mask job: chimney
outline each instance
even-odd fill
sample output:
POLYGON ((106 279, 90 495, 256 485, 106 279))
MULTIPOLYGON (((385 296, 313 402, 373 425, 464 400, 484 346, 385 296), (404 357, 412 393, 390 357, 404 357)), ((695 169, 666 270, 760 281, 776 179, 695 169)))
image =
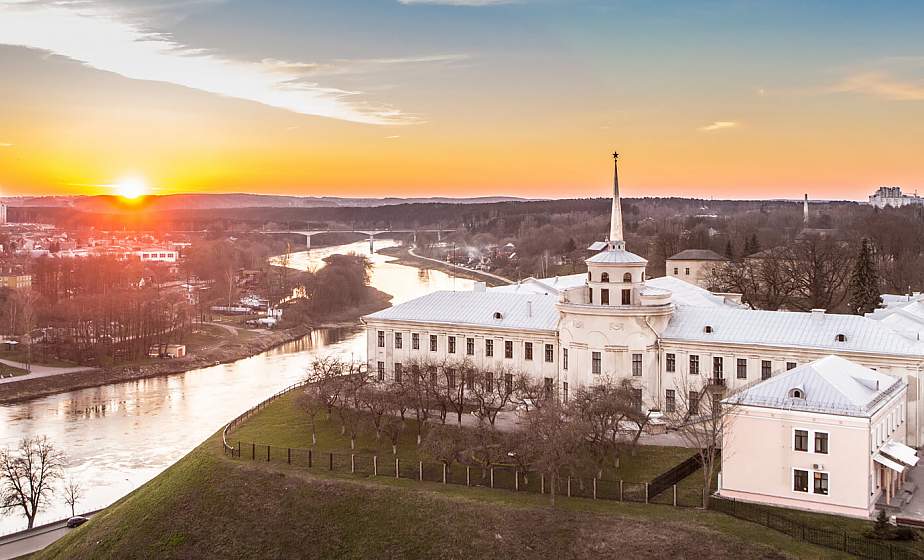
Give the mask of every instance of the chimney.
POLYGON ((527 313, 528 317, 532 318, 532 301, 527 301, 527 313))
POLYGON ((486 283, 484 282, 480 282, 476 281, 473 285, 473 291, 476 292, 486 292, 486 283))
POLYGON ((825 316, 826 310, 824 309, 811 309, 811 315, 813 320, 823 321, 825 316))

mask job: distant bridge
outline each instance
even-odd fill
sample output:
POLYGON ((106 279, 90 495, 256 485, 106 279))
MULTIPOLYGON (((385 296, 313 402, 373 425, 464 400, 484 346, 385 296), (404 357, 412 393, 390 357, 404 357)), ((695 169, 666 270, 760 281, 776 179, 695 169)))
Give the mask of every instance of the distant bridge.
POLYGON ((337 230, 331 230, 261 230, 255 233, 270 234, 294 234, 306 236, 306 248, 311 249, 311 237, 318 234, 335 233, 356 233, 368 236, 371 249, 373 245, 376 236, 387 233, 410 233, 414 234, 414 243, 417 244, 417 233, 436 233, 438 242, 442 240, 442 233, 456 231, 453 229, 390 229, 385 230, 365 229, 337 230))

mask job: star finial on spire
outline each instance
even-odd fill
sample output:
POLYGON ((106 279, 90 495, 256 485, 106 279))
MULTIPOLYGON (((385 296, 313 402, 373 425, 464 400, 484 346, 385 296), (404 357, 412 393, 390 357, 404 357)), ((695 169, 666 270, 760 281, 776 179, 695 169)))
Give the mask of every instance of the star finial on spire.
POLYGON ((618 152, 614 152, 613 154, 614 160, 618 159, 618 152))

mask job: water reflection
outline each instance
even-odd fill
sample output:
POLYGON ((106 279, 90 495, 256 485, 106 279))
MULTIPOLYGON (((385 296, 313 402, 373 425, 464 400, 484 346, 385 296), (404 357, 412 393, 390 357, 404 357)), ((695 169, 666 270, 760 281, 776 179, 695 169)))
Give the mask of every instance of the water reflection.
MULTIPOLYGON (((316 329, 304 337, 256 356, 232 363, 199 369, 180 374, 125 382, 64 393, 17 404, 0 406, 0 446, 13 446, 24 436, 45 435, 68 454, 69 474, 83 485, 85 497, 77 509, 86 510, 106 506, 156 475, 219 429, 222 425, 260 400, 301 379, 313 356, 336 353, 361 359, 365 357, 365 340, 361 325, 345 328, 316 329)), ((377 254, 370 255, 368 241, 292 254, 290 267, 307 269, 331 254, 352 252, 369 255, 373 263, 371 282, 373 286, 394 296, 394 302, 401 302, 437 289, 471 289, 471 281, 455 278, 439 271, 422 271, 390 262, 392 258, 377 254)), ((66 516, 70 512, 58 496, 39 517, 37 524, 66 516)), ((0 519, 0 534, 20 529, 26 525, 22 517, 10 516, 0 519)), ((393 240, 376 240, 376 249, 395 244, 393 240)))

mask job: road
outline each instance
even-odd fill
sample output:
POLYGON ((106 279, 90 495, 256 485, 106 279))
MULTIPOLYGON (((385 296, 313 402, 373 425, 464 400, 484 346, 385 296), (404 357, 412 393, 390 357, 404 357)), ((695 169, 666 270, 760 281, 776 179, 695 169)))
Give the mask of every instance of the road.
POLYGON ((492 278, 506 284, 514 284, 515 282, 507 278, 484 271, 469 268, 444 261, 423 256, 415 252, 414 251, 414 247, 410 247, 407 252, 412 256, 419 259, 432 262, 447 267, 458 269, 468 273, 492 278))
MULTIPOLYGON (((44 377, 90 370, 95 369, 88 367, 55 367, 32 364, 30 373, 23 375, 4 378, 0 380, 0 384, 9 383, 30 379, 44 377)), ((23 369, 28 369, 28 365, 18 362, 4 359, 0 359, 1 362, 7 365, 23 369)))
MULTIPOLYGON (((69 531, 74 530, 66 528, 66 519, 53 523, 5 536, 0 538, 0 560, 10 560, 34 553, 51 544, 63 536, 69 531)), ((88 518, 97 512, 82 514, 88 518)))

